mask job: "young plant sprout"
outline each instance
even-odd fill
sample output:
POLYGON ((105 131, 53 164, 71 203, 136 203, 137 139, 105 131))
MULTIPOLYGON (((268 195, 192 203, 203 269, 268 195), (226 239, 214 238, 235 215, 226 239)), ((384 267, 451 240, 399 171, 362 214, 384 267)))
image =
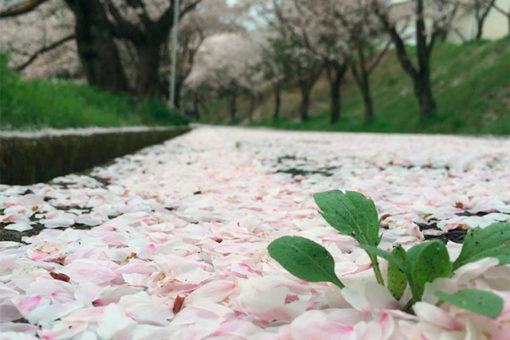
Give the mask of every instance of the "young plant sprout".
MULTIPOLYGON (((500 265, 510 263, 510 223, 496 223, 484 228, 476 228, 467 233, 459 257, 451 263, 445 243, 437 240, 417 244, 406 251, 400 246, 396 246, 391 253, 378 248, 381 238, 379 231, 380 222, 373 201, 358 192, 334 190, 315 194, 314 198, 325 220, 342 234, 353 237, 369 256, 377 282, 386 287, 396 299, 400 299, 408 286, 413 297, 403 307, 408 311, 415 303, 420 301, 424 292, 425 284, 438 278, 452 276, 455 270, 464 265, 488 257, 497 258, 500 265), (386 280, 383 279, 378 260, 379 256, 389 262, 386 280)), ((298 278, 312 282, 331 282, 341 289, 345 287, 335 273, 333 257, 324 247, 308 239, 297 236, 284 236, 273 241, 268 247, 269 255, 282 265, 285 269, 298 278)), ((490 318, 496 318, 503 310, 503 299, 490 291, 474 289, 463 289, 451 294, 440 291, 434 292, 439 300, 438 305, 448 303, 490 318)))

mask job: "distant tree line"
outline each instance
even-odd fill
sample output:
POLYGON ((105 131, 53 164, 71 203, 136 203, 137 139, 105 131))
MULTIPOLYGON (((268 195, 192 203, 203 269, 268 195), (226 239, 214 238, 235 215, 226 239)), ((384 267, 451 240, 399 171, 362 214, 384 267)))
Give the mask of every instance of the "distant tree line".
MULTIPOLYGON (((421 121, 426 121, 437 109, 431 78, 431 56, 435 45, 453 33, 466 40, 455 24, 455 17, 461 13, 471 13, 476 23, 475 39, 481 39, 486 21, 491 10, 507 16, 510 30, 510 11, 499 6, 496 0, 411 0, 394 4, 384 0, 240 0, 231 5, 225 0, 181 0, 179 33, 178 67, 175 106, 185 109, 199 120, 201 110, 205 110, 218 98, 228 98, 230 121, 239 119, 238 100, 240 94, 250 99, 246 117, 251 121, 262 92, 270 89, 274 96, 273 119, 280 118, 282 90, 290 86, 297 86, 301 99, 298 115, 303 122, 309 118, 312 89, 321 75, 325 75, 329 85, 330 122, 334 124, 342 118, 342 84, 350 72, 363 99, 365 122, 372 123, 375 113, 370 81, 372 74, 390 48, 394 49, 400 65, 412 82, 421 121), (406 45, 409 39, 413 41, 415 53, 406 45)), ((12 66, 30 76, 52 75, 83 76, 90 85, 111 92, 127 92, 139 97, 166 97, 168 92, 169 57, 168 42, 173 25, 174 0, 20 0, 8 2, 0 7, 0 19, 3 33, 0 37, 1 50, 9 52, 12 57, 12 66)))

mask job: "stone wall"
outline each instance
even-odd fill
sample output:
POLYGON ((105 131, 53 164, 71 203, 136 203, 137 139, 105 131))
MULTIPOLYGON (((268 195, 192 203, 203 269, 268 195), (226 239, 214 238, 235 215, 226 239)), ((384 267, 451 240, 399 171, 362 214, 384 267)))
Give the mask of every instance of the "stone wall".
POLYGON ((137 127, 133 128, 103 129, 53 130, 35 133, 17 132, 10 132, 0 133, 0 183, 7 184, 29 184, 47 181, 55 177, 74 172, 82 171, 109 161, 116 157, 131 153, 147 146, 157 144, 189 131, 189 127, 159 128, 137 127))

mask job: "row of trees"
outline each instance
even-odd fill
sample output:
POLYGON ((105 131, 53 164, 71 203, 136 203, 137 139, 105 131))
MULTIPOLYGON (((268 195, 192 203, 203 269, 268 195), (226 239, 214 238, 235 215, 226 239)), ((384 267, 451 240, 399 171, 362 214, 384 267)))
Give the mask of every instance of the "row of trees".
MULTIPOLYGON (((280 116, 281 90, 290 84, 297 84, 301 97, 299 116, 302 121, 308 119, 311 91, 322 73, 329 82, 331 123, 337 122, 341 116, 341 86, 350 71, 358 87, 365 106, 365 122, 374 120, 374 105, 371 94, 370 76, 390 47, 394 49, 401 66, 412 82, 422 122, 426 120, 437 108, 431 84, 431 54, 438 40, 444 40, 456 30, 454 19, 461 11, 471 11, 477 24, 476 39, 482 36, 484 23, 492 9, 505 14, 510 22, 509 12, 498 6, 496 0, 412 0, 393 3, 383 0, 239 0, 231 4, 225 0, 181 0, 176 106, 182 108, 181 97, 186 99, 186 106, 198 118, 198 112, 217 97, 229 97, 230 120, 236 120, 239 94, 249 97, 248 119, 252 120, 256 102, 270 86, 274 94, 274 119, 280 116), (410 38, 414 41, 416 53, 411 53, 405 42, 410 38)), ((173 23, 174 0, 4 0, 0 13, 2 34, 0 38, 1 49, 11 52, 13 66, 19 70, 37 76, 50 72, 54 75, 74 77, 84 75, 89 84, 111 92, 129 92, 137 96, 166 96, 168 89, 169 60, 168 43, 173 23)))
MULTIPOLYGON (((144 2, 140 0, 128 1, 72 0, 55 1, 47 0, 34 0, 21 3, 11 10, 7 9, 4 13, 4 17, 17 15, 29 10, 50 2, 57 8, 61 6, 66 6, 66 15, 74 17, 69 21, 74 22, 73 32, 70 34, 76 43, 77 51, 84 74, 90 84, 109 91, 131 91, 141 96, 154 94, 159 85, 158 73, 161 62, 161 53, 162 47, 168 39, 169 32, 173 24, 173 2, 162 1, 144 2), (121 63, 120 46, 116 44, 115 39, 129 43, 129 47, 135 50, 137 61, 133 66, 136 76, 136 80, 132 88, 129 87, 126 76, 126 71, 121 63)), ((197 6, 200 0, 185 1, 181 12, 183 16, 197 6)), ((63 37, 56 41, 64 41, 63 37)), ((50 32, 55 34, 59 32, 50 32)))
MULTIPOLYGON (((368 124, 374 120, 374 105, 371 93, 370 76, 389 48, 393 47, 399 63, 412 82, 421 120, 426 121, 437 108, 431 81, 431 54, 438 40, 445 40, 455 27, 454 19, 461 9, 473 11, 477 24, 476 39, 481 37, 484 23, 490 10, 495 7, 496 1, 475 0, 460 2, 453 0, 416 0, 392 4, 382 0, 320 0, 273 0, 259 2, 257 19, 264 18, 265 25, 260 25, 257 30, 249 32, 249 39, 257 46, 258 54, 248 47, 243 47, 248 53, 234 53, 227 65, 216 62, 215 49, 224 52, 230 50, 229 43, 239 47, 240 43, 233 38, 215 42, 212 48, 203 51, 202 63, 196 67, 201 77, 191 77, 187 84, 195 91, 211 90, 217 84, 216 90, 223 94, 232 96, 230 114, 232 119, 236 113, 235 99, 240 88, 249 93, 256 92, 258 87, 271 85, 274 89, 274 118, 278 118, 280 106, 280 92, 285 84, 296 84, 301 94, 299 114, 302 121, 308 120, 311 92, 320 75, 325 74, 329 84, 330 96, 330 123, 335 123, 341 118, 341 86, 349 70, 359 89, 365 108, 365 120, 368 124), (414 48, 405 45, 407 39, 414 40, 414 48), (223 81, 218 80, 219 74, 223 81)), ((247 116, 251 119, 252 113, 249 108, 247 116)))
MULTIPOLYGON (((44 72, 37 69, 46 68, 51 72, 57 73, 67 67, 70 74, 75 73, 78 58, 80 69, 89 84, 110 92, 129 92, 138 96, 158 96, 168 92, 168 82, 161 72, 168 71, 168 44, 170 32, 173 26, 174 1, 162 0, 145 1, 141 0, 24 0, 7 2, 0 14, 2 33, 0 40, 2 50, 10 52, 15 67, 21 71, 26 69, 45 53, 57 51, 43 63, 33 67, 37 76, 44 72), (65 63, 55 62, 55 57, 65 63)), ((202 0, 182 0, 180 11, 180 33, 179 70, 177 89, 181 87, 193 64, 193 58, 203 40, 218 30, 232 29, 236 26, 232 19, 236 17, 239 7, 227 6, 226 1, 220 0, 206 0, 202 6, 202 0)))

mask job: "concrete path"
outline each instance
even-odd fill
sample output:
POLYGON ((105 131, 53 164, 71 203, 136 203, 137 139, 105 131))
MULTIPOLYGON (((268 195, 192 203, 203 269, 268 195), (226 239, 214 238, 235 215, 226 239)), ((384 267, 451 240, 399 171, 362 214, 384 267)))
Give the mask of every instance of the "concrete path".
POLYGON ((374 200, 382 223, 383 238, 381 248, 390 249, 396 242, 407 248, 427 238, 439 237, 446 242, 451 259, 458 255, 465 230, 510 220, 510 139, 439 136, 290 132, 237 128, 199 127, 189 134, 116 160, 112 165, 96 168, 88 175, 70 175, 32 186, 0 186, 0 335, 0 339, 35 339, 35 335, 45 339, 333 339, 465 338, 482 339, 510 334, 510 266, 497 267, 492 258, 464 267, 462 273, 442 283, 454 290, 476 286, 494 290, 507 301, 502 316, 492 321, 447 305, 436 307, 433 295, 427 292, 412 316, 401 312, 397 301, 375 284, 368 258, 351 238, 340 235, 322 219, 312 198, 313 193, 334 189, 360 191, 374 200), (282 235, 300 235, 321 243, 333 254, 337 274, 348 287, 343 291, 329 284, 304 282, 292 276, 268 256, 266 246, 282 235))

